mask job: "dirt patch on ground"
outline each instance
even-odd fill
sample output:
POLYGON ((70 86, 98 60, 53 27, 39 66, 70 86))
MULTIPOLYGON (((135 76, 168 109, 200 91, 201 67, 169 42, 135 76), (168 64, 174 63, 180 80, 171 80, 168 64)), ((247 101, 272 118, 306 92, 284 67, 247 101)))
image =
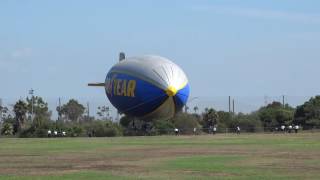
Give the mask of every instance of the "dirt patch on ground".
POLYGON ((135 147, 133 148, 120 148, 100 150, 93 153, 86 153, 80 154, 72 153, 58 154, 53 156, 47 155, 38 155, 26 156, 22 155, 12 156, 3 156, 0 160, 0 174, 16 174, 20 175, 35 174, 55 174, 55 175, 67 172, 86 170, 109 171, 119 171, 127 173, 148 171, 147 169, 150 165, 162 162, 164 160, 169 160, 177 157, 181 157, 199 155, 210 155, 233 154, 249 154, 244 148, 236 147, 231 147, 223 149, 213 148, 182 148, 176 147, 170 148, 148 147, 139 148, 135 147))

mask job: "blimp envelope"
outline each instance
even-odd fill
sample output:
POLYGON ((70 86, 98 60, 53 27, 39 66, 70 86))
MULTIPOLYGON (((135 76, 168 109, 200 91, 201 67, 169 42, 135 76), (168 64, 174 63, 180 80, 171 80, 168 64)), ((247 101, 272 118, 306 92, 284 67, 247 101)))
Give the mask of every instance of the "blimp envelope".
POLYGON ((186 103, 189 95, 189 87, 188 80, 182 69, 168 59, 158 56, 141 56, 135 57, 128 58, 120 62, 113 66, 107 75, 105 82, 106 93, 111 103, 122 113, 132 116, 143 118, 170 118, 177 112, 181 110, 186 103))

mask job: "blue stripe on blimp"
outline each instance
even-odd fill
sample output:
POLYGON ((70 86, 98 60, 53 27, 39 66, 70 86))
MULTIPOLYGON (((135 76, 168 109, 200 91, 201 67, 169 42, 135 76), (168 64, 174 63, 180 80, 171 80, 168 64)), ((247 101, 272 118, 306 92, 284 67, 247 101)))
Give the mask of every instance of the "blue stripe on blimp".
POLYGON ((168 97, 165 92, 161 89, 150 83, 133 76, 127 74, 117 73, 109 73, 106 78, 106 93, 110 101, 119 111, 128 115, 139 117, 143 116, 153 111, 161 105, 168 97))
POLYGON ((177 112, 178 111, 180 111, 187 102, 189 95, 190 91, 190 87, 188 83, 185 87, 178 91, 176 95, 175 94, 174 99, 177 112))

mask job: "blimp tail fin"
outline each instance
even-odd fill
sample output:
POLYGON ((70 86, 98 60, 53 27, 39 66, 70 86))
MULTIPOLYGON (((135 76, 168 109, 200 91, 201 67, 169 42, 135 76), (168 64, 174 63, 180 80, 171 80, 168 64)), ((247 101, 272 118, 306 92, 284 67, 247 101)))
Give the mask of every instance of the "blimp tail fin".
POLYGON ((105 83, 88 83, 88 86, 103 87, 105 86, 105 83))

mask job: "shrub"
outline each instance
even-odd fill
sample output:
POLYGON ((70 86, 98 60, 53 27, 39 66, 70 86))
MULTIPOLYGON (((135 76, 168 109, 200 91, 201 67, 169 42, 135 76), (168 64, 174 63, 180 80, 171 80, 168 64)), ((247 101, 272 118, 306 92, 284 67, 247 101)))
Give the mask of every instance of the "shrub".
POLYGON ((4 123, 2 128, 1 131, 1 135, 8 135, 6 136, 11 135, 13 134, 13 128, 12 124, 8 123, 4 123))
POLYGON ((198 120, 195 116, 185 113, 181 113, 179 114, 178 114, 173 118, 174 126, 180 130, 182 134, 191 134, 193 133, 193 129, 196 128, 198 129, 200 126, 199 122, 198 124, 198 120))
POLYGON ((105 137, 110 137, 119 136, 123 134, 122 132, 122 128, 117 124, 110 121, 94 121, 86 125, 85 129, 86 129, 88 136, 105 137))
POLYGON ((36 128, 33 126, 30 127, 22 130, 21 131, 19 134, 19 137, 24 138, 28 138, 35 137, 34 132, 35 134, 36 128))
POLYGON ((48 129, 43 129, 37 128, 34 133, 34 137, 47 137, 48 135, 48 129))
POLYGON ((174 125, 171 121, 162 119, 163 120, 155 120, 154 123, 154 127, 151 131, 152 136, 153 135, 157 135, 170 134, 171 131, 172 133, 174 129, 174 125))
POLYGON ((77 137, 81 136, 83 132, 83 128, 82 127, 78 125, 79 126, 75 125, 72 127, 67 129, 67 134, 71 136, 72 137, 77 137))

